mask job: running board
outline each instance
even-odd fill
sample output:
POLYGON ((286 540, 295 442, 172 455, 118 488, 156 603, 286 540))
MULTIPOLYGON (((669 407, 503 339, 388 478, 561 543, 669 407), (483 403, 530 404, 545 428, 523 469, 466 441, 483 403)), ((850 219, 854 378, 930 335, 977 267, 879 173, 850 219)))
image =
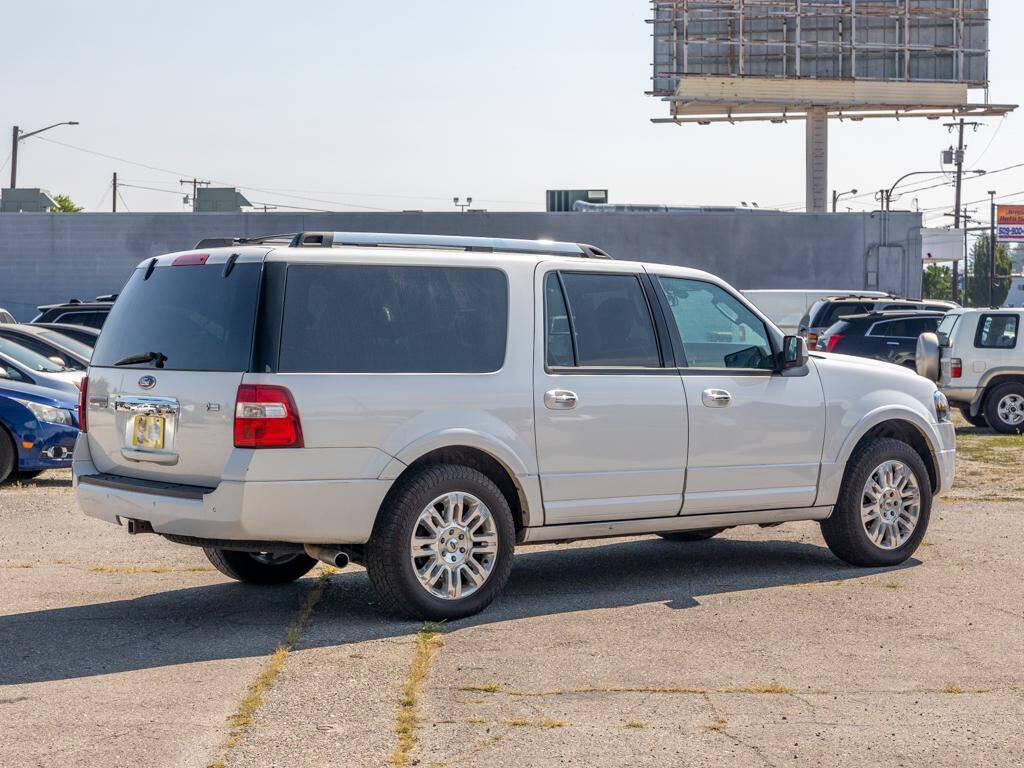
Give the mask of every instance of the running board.
POLYGON ((560 542, 584 539, 627 536, 715 528, 720 528, 751 524, 770 524, 794 521, 827 519, 832 514, 833 506, 821 506, 713 514, 683 515, 674 517, 532 527, 526 529, 521 544, 531 544, 549 542, 560 542))

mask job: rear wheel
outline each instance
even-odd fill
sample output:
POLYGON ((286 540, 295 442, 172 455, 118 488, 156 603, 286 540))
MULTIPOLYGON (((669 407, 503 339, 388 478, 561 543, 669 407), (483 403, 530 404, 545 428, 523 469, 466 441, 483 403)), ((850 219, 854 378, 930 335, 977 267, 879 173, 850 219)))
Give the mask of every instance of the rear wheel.
POLYGON ((995 387, 987 396, 985 400, 984 413, 989 425, 996 431, 1005 434, 1015 434, 1024 431, 1024 383, 1012 382, 995 387))
POLYGON ((317 561, 302 553, 288 553, 276 554, 269 552, 247 552, 215 548, 204 548, 204 552, 209 561, 223 574, 233 579, 246 583, 258 585, 275 585, 288 583, 302 577, 314 567, 317 561))
POLYGON ((484 474, 467 466, 438 464, 413 471, 394 487, 383 504, 366 552, 366 567, 372 584, 389 608, 416 619, 447 620, 473 615, 486 607, 503 588, 509 576, 514 550, 515 528, 508 502, 497 486, 484 474))
POLYGON ((17 455, 14 444, 5 428, 0 425, 0 483, 4 482, 12 475, 17 464, 17 455))
POLYGON ((986 418, 982 412, 980 412, 975 416, 971 414, 971 410, 969 405, 959 405, 959 410, 964 419, 973 426, 979 428, 986 428, 989 426, 986 418))
POLYGON ((695 542, 708 540, 727 529, 725 528, 710 528, 686 531, 659 533, 660 537, 670 541, 685 542, 695 542))
POLYGON ((889 438, 874 438, 864 443, 850 459, 837 502, 831 516, 820 524, 825 541, 836 556, 853 565, 868 567, 890 566, 902 563, 914 553, 925 534, 929 520, 932 495, 929 475, 921 458, 911 446, 901 441, 889 438))

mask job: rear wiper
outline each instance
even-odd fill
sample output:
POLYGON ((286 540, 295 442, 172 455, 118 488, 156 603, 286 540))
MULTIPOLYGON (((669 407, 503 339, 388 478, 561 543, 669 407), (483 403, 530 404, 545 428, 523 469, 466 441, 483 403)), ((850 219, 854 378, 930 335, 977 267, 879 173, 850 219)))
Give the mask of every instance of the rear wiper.
POLYGON ((164 363, 168 360, 167 356, 159 352, 149 352, 127 356, 114 363, 114 366, 128 365, 153 362, 157 368, 162 368, 164 363))

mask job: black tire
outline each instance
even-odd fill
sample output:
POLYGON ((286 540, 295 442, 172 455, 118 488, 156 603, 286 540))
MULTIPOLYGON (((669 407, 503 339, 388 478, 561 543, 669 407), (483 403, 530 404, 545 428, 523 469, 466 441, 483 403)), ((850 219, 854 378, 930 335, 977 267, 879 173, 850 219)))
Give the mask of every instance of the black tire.
POLYGON ((696 542, 709 540, 727 529, 725 528, 709 528, 707 529, 702 529, 686 531, 658 533, 658 536, 669 541, 684 542, 696 542))
POLYGON ((960 405, 958 408, 961 414, 966 421, 973 426, 979 428, 987 428, 989 425, 987 420, 983 412, 979 412, 976 416, 972 416, 970 410, 971 410, 969 405, 960 405))
POLYGON ((277 585, 289 583, 304 576, 316 565, 317 561, 303 553, 276 555, 215 548, 204 548, 204 553, 214 567, 228 577, 244 583, 256 585, 277 585))
POLYGON ((17 454, 14 443, 6 429, 0 425, 0 483, 4 482, 12 476, 17 466, 17 454))
POLYGON ((1017 434, 1024 431, 1024 422, 1016 424, 1007 423, 999 416, 999 405, 1001 400, 1009 395, 1015 395, 1024 398, 1024 383, 1016 382, 1011 382, 997 386, 989 392, 985 399, 984 410, 985 417, 990 427, 1001 434, 1017 434))
POLYGON ((831 516, 820 523, 822 534, 831 551, 839 558, 852 565, 864 567, 894 566, 906 561, 917 549, 927 530, 932 500, 932 488, 928 472, 921 458, 911 446, 899 440, 888 438, 874 438, 861 445, 850 459, 836 505, 831 516), (869 475, 886 460, 896 460, 908 466, 915 476, 920 492, 920 511, 916 526, 907 541, 897 548, 885 550, 872 542, 861 520, 862 494, 869 475))
POLYGON ((411 472, 394 486, 383 503, 365 552, 367 571, 372 584, 388 609, 414 619, 439 621, 458 619, 477 613, 487 606, 506 584, 511 569, 515 540, 515 526, 508 502, 497 486, 481 472, 462 465, 436 464, 411 472), (497 535, 497 550, 489 577, 482 585, 465 598, 443 599, 430 594, 418 581, 409 552, 410 542, 420 514, 431 502, 444 494, 456 491, 473 494, 487 506, 493 518, 497 535))

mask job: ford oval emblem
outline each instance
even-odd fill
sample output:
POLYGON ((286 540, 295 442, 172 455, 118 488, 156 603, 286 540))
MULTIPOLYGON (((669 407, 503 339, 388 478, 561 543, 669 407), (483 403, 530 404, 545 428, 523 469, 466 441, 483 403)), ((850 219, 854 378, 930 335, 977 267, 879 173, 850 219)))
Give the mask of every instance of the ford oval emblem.
POLYGON ((156 382, 156 378, 150 375, 145 375, 138 380, 138 384, 141 388, 146 389, 150 389, 155 386, 156 382))

